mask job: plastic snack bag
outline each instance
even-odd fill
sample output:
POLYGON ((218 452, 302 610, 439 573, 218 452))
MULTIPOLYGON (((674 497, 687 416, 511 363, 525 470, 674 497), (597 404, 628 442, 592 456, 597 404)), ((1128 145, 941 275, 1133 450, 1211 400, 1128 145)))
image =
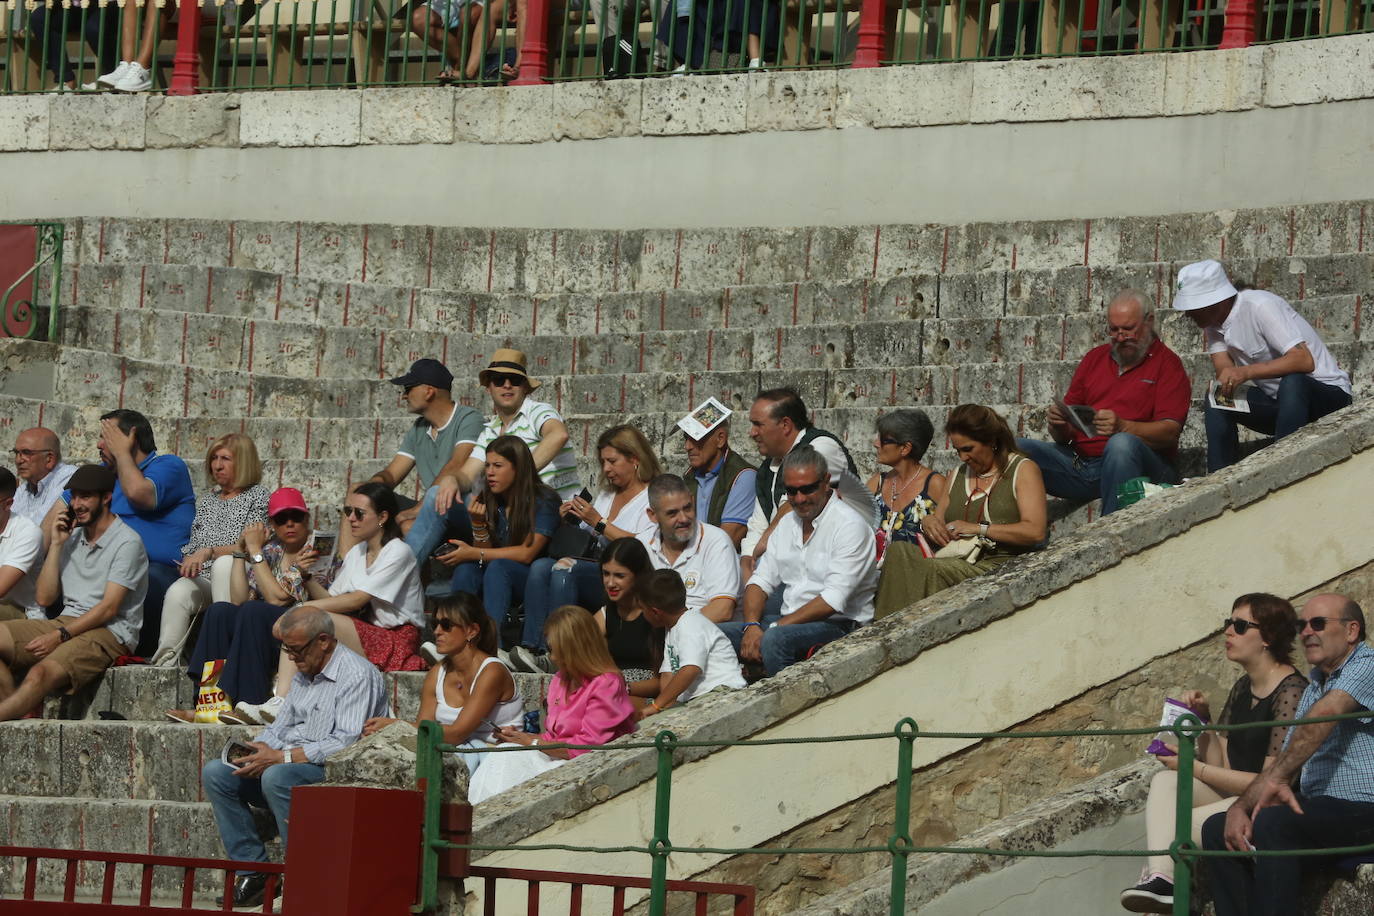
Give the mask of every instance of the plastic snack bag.
POLYGON ((1146 750, 1147 754, 1155 756, 1174 756, 1175 752, 1166 747, 1166 742, 1173 743, 1177 741, 1177 737, 1170 729, 1183 714, 1192 714, 1206 724, 1207 720, 1196 710, 1176 699, 1166 697, 1160 724, 1160 730, 1155 736, 1146 750))
POLYGON ((194 718, 197 723, 218 723, 220 712, 230 712, 233 707, 224 691, 217 685, 226 661, 219 659, 205 662, 198 692, 194 718))

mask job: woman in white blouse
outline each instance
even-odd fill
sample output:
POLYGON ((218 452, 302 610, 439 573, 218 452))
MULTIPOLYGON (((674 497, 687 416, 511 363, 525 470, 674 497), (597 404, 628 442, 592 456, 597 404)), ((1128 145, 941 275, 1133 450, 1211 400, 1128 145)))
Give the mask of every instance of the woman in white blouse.
MULTIPOLYGON (((338 641, 363 656, 384 671, 424 671, 427 666, 417 653, 424 620, 424 595, 418 566, 396 523, 397 505, 393 492, 381 483, 364 483, 347 496, 340 539, 343 561, 325 598, 313 599, 299 606, 312 606, 331 613, 338 641)), ((265 724, 274 720, 297 669, 284 649, 280 657, 274 697, 247 712, 265 724)))
POLYGON ((607 603, 597 557, 609 541, 651 531, 655 526, 648 516, 647 483, 660 473, 660 466, 650 444, 636 427, 626 424, 607 429, 596 441, 601 467, 601 488, 590 503, 578 496, 564 503, 560 511, 565 519, 578 522, 587 533, 595 535, 595 543, 590 544, 586 557, 543 558, 533 565, 526 587, 525 618, 522 640, 523 651, 517 650, 511 653, 512 663, 521 670, 551 672, 553 668, 549 660, 543 632, 545 622, 553 609, 565 605, 578 605, 593 612, 607 603))

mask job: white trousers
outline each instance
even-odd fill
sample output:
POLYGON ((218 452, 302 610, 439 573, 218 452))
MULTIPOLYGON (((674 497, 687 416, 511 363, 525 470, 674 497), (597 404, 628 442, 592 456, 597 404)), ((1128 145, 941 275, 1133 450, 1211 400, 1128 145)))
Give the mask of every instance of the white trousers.
POLYGON ((180 578, 169 587, 164 600, 158 646, 154 656, 154 662, 171 666, 178 665, 194 619, 212 601, 229 601, 233 557, 225 555, 214 560, 208 572, 203 568, 200 576, 193 578, 180 578))
MULTIPOLYGON (((1175 771, 1164 769, 1155 774, 1150 785, 1146 806, 1147 849, 1165 849, 1175 840, 1178 775, 1175 771)), ((1204 821, 1213 814, 1226 811, 1236 799, 1236 796, 1223 797, 1214 789, 1197 779, 1193 779, 1193 803, 1191 839, 1196 846, 1201 847, 1201 828, 1204 821)), ((1168 856, 1149 856, 1148 869, 1151 874, 1158 873, 1172 880, 1174 872, 1174 861, 1168 856)))

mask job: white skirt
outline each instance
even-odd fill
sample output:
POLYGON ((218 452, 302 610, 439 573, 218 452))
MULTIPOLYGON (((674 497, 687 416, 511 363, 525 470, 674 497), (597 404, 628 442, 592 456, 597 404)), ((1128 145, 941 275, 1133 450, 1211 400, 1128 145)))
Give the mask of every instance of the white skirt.
MULTIPOLYGON (((481 755, 485 758, 472 774, 468 792, 469 804, 476 804, 534 777, 553 769, 568 761, 552 758, 536 749, 518 752, 492 753, 481 755)), ((504 743, 499 747, 515 747, 519 745, 504 743)))

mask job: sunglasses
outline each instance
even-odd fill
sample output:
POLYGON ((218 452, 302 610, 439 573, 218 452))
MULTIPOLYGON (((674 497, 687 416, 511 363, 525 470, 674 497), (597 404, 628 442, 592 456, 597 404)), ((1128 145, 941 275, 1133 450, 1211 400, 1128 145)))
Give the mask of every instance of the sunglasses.
POLYGON ((900 444, 897 440, 887 437, 879 437, 879 444, 882 446, 887 446, 900 444))
POLYGON ((1301 633, 1309 627, 1315 632, 1322 632, 1326 627, 1329 622, 1351 622, 1351 618, 1337 617, 1316 616, 1305 620, 1299 619, 1299 632, 1301 633))
POLYGON ((1242 619, 1229 617, 1224 619, 1223 626, 1223 632, 1229 627, 1234 629, 1236 635, 1244 635, 1252 628, 1258 629, 1259 625, 1258 623, 1242 619))
POLYGON ((297 510, 288 510, 277 513, 279 514, 271 517, 270 521, 275 524, 296 523, 304 523, 308 517, 307 513, 297 510))
POLYGON ((522 376, 502 373, 490 373, 488 377, 490 385, 498 387, 504 387, 508 385, 512 387, 517 387, 524 383, 526 379, 522 376))
POLYGON ((362 508, 346 506, 341 509, 344 518, 357 518, 359 521, 365 517, 367 510, 362 508))
POLYGON ((799 495, 810 495, 815 493, 820 487, 822 482, 818 480, 810 484, 798 486, 784 486, 784 490, 789 497, 799 495))
POLYGON ((441 630, 449 631, 455 629, 460 625, 455 621, 437 617, 434 621, 433 626, 436 631, 441 630))

